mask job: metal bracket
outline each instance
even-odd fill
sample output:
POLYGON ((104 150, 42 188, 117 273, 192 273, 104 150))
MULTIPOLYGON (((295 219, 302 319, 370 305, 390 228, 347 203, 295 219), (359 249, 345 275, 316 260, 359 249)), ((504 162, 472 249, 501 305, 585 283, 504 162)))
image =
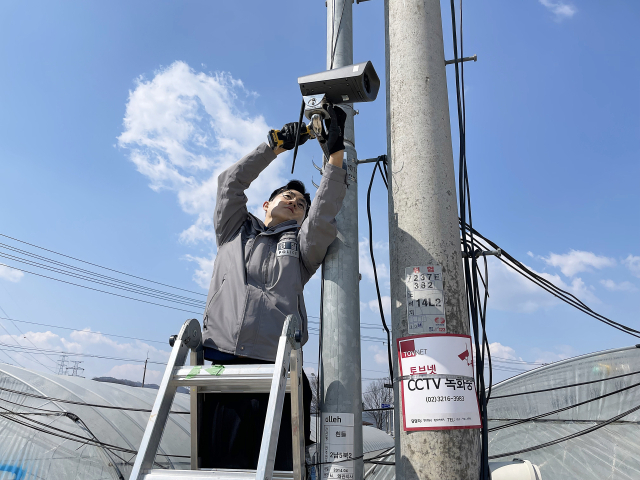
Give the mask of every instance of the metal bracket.
POLYGON ((477 55, 473 55, 473 56, 461 58, 462 59, 452 60, 445 60, 445 65, 449 65, 452 64, 465 62, 469 61, 473 61, 476 62, 477 60, 477 55))
MULTIPOLYGON (((478 249, 474 251, 473 255, 476 259, 483 255, 485 256, 487 255, 491 255, 495 256, 500 257, 502 253, 502 249, 483 251, 478 249)), ((464 258, 468 258, 469 256, 466 251, 462 251, 462 257, 464 258)))
POLYGON ((299 316, 294 314, 295 315, 288 315, 286 320, 289 320, 287 327, 286 335, 289 342, 294 350, 301 349, 301 322, 299 316))
POLYGON ((361 160, 356 160, 355 163, 358 164, 369 163, 373 163, 379 161, 386 163, 387 159, 387 155, 381 155, 379 156, 374 158, 370 158, 361 160))

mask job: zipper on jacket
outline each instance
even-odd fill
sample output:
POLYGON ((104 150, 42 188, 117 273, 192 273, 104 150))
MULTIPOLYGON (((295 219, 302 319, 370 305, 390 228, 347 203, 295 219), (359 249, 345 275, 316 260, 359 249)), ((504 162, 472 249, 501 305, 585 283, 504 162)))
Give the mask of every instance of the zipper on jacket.
POLYGON ((269 273, 269 268, 271 260, 272 254, 271 250, 269 250, 266 261, 263 267, 263 272, 264 282, 265 288, 267 285, 269 273))
POLYGON ((218 295, 222 289, 223 285, 224 284, 226 280, 226 276, 223 278, 219 288, 209 301, 205 310, 205 312, 207 312, 210 306, 213 301, 218 295))

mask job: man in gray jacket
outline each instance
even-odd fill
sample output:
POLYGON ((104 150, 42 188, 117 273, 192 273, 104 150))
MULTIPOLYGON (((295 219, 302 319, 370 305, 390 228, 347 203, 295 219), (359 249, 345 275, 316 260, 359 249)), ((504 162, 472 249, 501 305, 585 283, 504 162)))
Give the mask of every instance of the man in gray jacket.
MULTIPOLYGON (((271 363, 275 361, 278 342, 286 315, 297 313, 302 321, 302 344, 308 340, 307 319, 302 289, 322 263, 328 248, 337 235, 335 220, 346 192, 346 172, 343 168, 343 136, 346 114, 338 107, 330 109, 331 121, 327 121, 329 160, 324 167, 322 180, 312 203, 302 183, 295 180, 276 190, 263 205, 265 216, 264 222, 249 212, 244 191, 280 153, 293 148, 297 131, 297 123, 288 124, 279 132, 285 144, 273 151, 265 142, 222 173, 219 177, 214 223, 218 248, 203 321, 203 338, 206 359, 220 364, 257 363, 271 363)), ((268 394, 226 394, 207 397, 203 425, 211 425, 211 435, 201 435, 201 450, 203 454, 203 468, 256 468, 268 394)), ((289 402, 285 401, 275 469, 292 470, 292 458, 289 402)), ((303 373, 305 413, 305 435, 309 442, 311 394, 308 380, 303 373)), ((309 136, 300 136, 299 144, 303 144, 309 136)))

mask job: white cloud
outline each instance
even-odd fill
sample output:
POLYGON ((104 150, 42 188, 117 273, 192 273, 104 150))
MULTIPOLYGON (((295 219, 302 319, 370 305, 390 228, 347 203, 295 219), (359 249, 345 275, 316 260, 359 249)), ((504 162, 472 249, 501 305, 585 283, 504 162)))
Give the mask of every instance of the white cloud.
POLYGON ((535 363, 551 363, 570 358, 575 356, 579 353, 572 347, 567 345, 560 345, 554 347, 554 351, 544 351, 538 348, 534 348, 533 352, 536 356, 535 363))
MULTIPOLYGON (((363 278, 366 277, 369 281, 374 282, 375 280, 373 267, 371 261, 369 249, 369 239, 363 238, 359 243, 359 264, 360 274, 362 274, 363 278)), ((376 260, 376 269, 379 282, 389 279, 389 274, 387 266, 378 259, 376 260)), ((388 250, 388 244, 374 241, 374 249, 380 249, 384 251, 385 245, 388 250)))
MULTIPOLYGON (((384 313, 387 324, 390 328, 391 322, 391 300, 390 296, 381 295, 381 299, 384 313)), ((379 316, 379 304, 377 298, 366 303, 370 310, 379 316)))
POLYGON ((368 350, 373 354, 373 358, 376 364, 388 366, 388 356, 387 349, 374 344, 368 347, 368 350))
POLYGON ((162 373, 170 352, 162 350, 143 341, 135 340, 124 342, 117 341, 100 333, 87 329, 79 331, 72 331, 67 338, 50 331, 40 332, 29 331, 19 335, 0 334, 0 343, 14 346, 1 348, 9 355, 3 355, 0 361, 7 361, 10 357, 17 364, 29 369, 51 373, 57 373, 62 351, 69 353, 66 366, 70 366, 70 361, 75 360, 81 361, 80 367, 86 369, 80 374, 89 378, 100 376, 112 376, 141 382, 144 362, 147 353, 150 361, 147 371, 147 378, 156 383, 159 379, 155 373, 148 374, 150 370, 162 373), (103 358, 87 357, 72 354, 86 354, 135 360, 141 360, 138 363, 103 358))
POLYGON ((640 278, 640 256, 635 256, 630 254, 623 262, 633 275, 640 278))
MULTIPOLYGON (((138 77, 135 89, 129 93, 124 120, 124 130, 118 138, 118 146, 128 149, 129 157, 139 172, 148 178, 152 189, 159 192, 165 190, 174 192, 183 211, 196 217, 194 223, 180 234, 181 241, 192 244, 203 241, 214 244, 212 217, 214 210, 218 175, 265 140, 269 127, 262 115, 251 116, 242 109, 244 99, 257 96, 254 92, 247 91, 242 82, 225 73, 208 74, 195 71, 184 62, 178 61, 157 72, 151 81, 138 77)), ((258 210, 264 199, 276 188, 286 182, 282 177, 285 155, 280 155, 252 184, 247 193, 249 210, 258 210)))
MULTIPOLYGON (((510 268, 494 257, 488 258, 489 266, 489 293, 488 308, 506 311, 532 313, 540 309, 547 309, 560 304, 559 300, 510 268)), ((573 279, 570 285, 565 283, 557 273, 553 275, 546 273, 536 272, 531 267, 527 267, 539 275, 562 289, 572 293, 585 302, 599 302, 598 298, 593 294, 592 288, 587 286, 579 277, 573 279)))
POLYGON ((208 289, 210 284, 212 274, 216 255, 214 254, 210 257, 198 257, 190 255, 186 255, 186 259, 190 261, 198 263, 198 268, 194 274, 193 279, 200 287, 204 289, 208 289))
POLYGON ((626 281, 621 282, 617 283, 610 279, 604 279, 599 281, 607 290, 614 291, 633 291, 637 290, 636 286, 630 282, 626 281))
POLYGON ((0 265, 0 279, 7 280, 11 282, 16 283, 20 281, 24 275, 24 273, 18 270, 13 269, 2 265, 0 265))
POLYGON ((558 22, 573 17, 577 12, 577 8, 573 5, 565 3, 561 1, 556 2, 549 0, 539 0, 541 4, 547 8, 554 16, 554 20, 558 22))
POLYGON ((591 252, 572 250, 569 253, 561 254, 550 253, 548 257, 539 257, 549 265, 560 268, 561 272, 566 276, 571 277, 580 272, 587 271, 592 271, 592 268, 600 269, 615 266, 616 262, 613 258, 609 258, 604 256, 599 256, 591 252))
POLYGON ((503 345, 498 342, 494 342, 489 344, 490 348, 491 356, 500 359, 521 360, 520 358, 516 357, 515 350, 508 346, 503 345))

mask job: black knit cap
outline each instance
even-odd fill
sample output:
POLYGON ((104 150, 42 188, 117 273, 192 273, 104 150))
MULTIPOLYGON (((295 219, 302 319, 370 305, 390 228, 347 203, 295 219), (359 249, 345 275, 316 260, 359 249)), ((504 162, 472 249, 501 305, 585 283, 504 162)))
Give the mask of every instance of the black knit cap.
POLYGON ((275 190, 269 197, 269 201, 271 201, 278 195, 286 191, 290 190, 294 190, 302 194, 306 202, 307 207, 305 213, 305 219, 308 214, 311 205, 311 201, 310 194, 306 190, 305 185, 301 181, 297 180, 290 180, 287 184, 275 190))

